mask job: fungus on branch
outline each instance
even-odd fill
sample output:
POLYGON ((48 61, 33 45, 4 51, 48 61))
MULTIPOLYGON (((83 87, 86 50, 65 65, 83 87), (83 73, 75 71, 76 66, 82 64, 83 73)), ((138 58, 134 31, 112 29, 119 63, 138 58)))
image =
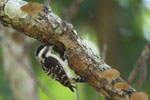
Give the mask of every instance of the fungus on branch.
POLYGON ((129 88, 129 84, 128 84, 124 82, 117 82, 114 86, 114 88, 118 91, 124 90, 128 90, 129 88))
POLYGON ((105 71, 101 73, 101 77, 105 78, 110 81, 113 80, 114 80, 120 77, 120 72, 118 70, 111 68, 107 70, 105 70, 105 71))
POLYGON ((130 99, 131 100, 148 100, 148 95, 146 93, 142 92, 135 92, 131 94, 130 99))
POLYGON ((30 3, 29 1, 29 3, 21 7, 21 10, 26 13, 32 15, 37 15, 38 13, 42 11, 43 7, 41 4, 37 3, 30 3))

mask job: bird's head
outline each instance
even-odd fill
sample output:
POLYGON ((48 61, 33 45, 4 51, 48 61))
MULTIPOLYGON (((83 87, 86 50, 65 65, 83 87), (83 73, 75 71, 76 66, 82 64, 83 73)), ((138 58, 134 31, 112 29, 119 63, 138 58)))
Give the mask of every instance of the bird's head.
POLYGON ((37 59, 41 62, 43 62, 43 61, 46 57, 49 52, 50 54, 52 50, 54 45, 41 45, 36 49, 36 53, 35 54, 37 59))

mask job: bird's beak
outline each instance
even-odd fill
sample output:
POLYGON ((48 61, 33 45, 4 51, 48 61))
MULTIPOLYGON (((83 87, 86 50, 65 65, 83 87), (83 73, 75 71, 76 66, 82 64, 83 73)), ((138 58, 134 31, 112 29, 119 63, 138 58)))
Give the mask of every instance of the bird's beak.
POLYGON ((44 52, 46 55, 47 53, 50 49, 49 46, 46 46, 46 48, 44 52))

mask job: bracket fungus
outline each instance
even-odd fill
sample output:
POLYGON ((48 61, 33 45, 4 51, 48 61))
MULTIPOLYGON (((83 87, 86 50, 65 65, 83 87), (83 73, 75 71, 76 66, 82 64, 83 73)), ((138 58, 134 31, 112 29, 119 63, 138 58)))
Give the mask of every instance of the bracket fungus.
POLYGON ((21 10, 25 13, 32 15, 36 15, 40 12, 42 11, 43 7, 41 4, 37 3, 30 3, 29 1, 29 3, 21 7, 21 10))
POLYGON ((106 69, 103 73, 102 71, 101 77, 105 78, 110 81, 113 80, 114 80, 120 77, 120 72, 117 70, 112 68, 107 70, 106 69))
POLYGON ((118 91, 122 90, 126 90, 129 89, 129 84, 128 84, 124 82, 117 82, 114 86, 114 88, 118 91))
POLYGON ((131 94, 130 99, 131 100, 148 100, 148 95, 146 93, 142 92, 135 92, 131 94))

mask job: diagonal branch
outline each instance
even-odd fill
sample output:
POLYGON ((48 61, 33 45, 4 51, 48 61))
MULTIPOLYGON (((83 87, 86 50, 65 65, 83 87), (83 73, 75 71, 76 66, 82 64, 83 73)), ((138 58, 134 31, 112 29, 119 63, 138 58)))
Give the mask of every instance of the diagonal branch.
POLYGON ((150 48, 150 44, 147 44, 143 50, 137 64, 134 68, 130 75, 128 79, 128 83, 131 84, 132 84, 138 72, 145 63, 147 63, 148 57, 149 59, 150 48))
MULTIPOLYGON (((21 32, 30 37, 34 38, 43 43, 50 43, 54 44, 58 47, 60 51, 65 50, 66 52, 66 57, 68 61, 70 66, 75 72, 77 74, 85 78, 86 78, 88 84, 94 88, 108 100, 129 100, 129 97, 131 93, 135 92, 135 91, 131 86, 124 91, 125 90, 119 90, 114 88, 114 84, 118 82, 124 82, 122 78, 118 77, 112 80, 107 79, 106 77, 102 77, 102 73, 108 69, 112 68, 108 65, 98 56, 89 48, 86 45, 82 40, 77 34, 72 25, 72 24, 68 23, 60 18, 55 14, 52 12, 51 8, 47 6, 43 6, 42 11, 40 11, 36 16, 35 13, 31 15, 23 13, 23 11, 19 9, 12 9, 15 4, 16 7, 16 5, 20 6, 22 5, 24 1, 16 0, 11 0, 11 4, 9 0, 1 0, 0 3, 0 23, 4 25, 4 26, 11 27, 16 30, 21 32), (18 10, 19 11, 14 11, 14 10, 18 10)), ((32 12, 33 10, 34 12, 33 7, 30 7, 25 10, 27 10, 32 8, 32 12)))

